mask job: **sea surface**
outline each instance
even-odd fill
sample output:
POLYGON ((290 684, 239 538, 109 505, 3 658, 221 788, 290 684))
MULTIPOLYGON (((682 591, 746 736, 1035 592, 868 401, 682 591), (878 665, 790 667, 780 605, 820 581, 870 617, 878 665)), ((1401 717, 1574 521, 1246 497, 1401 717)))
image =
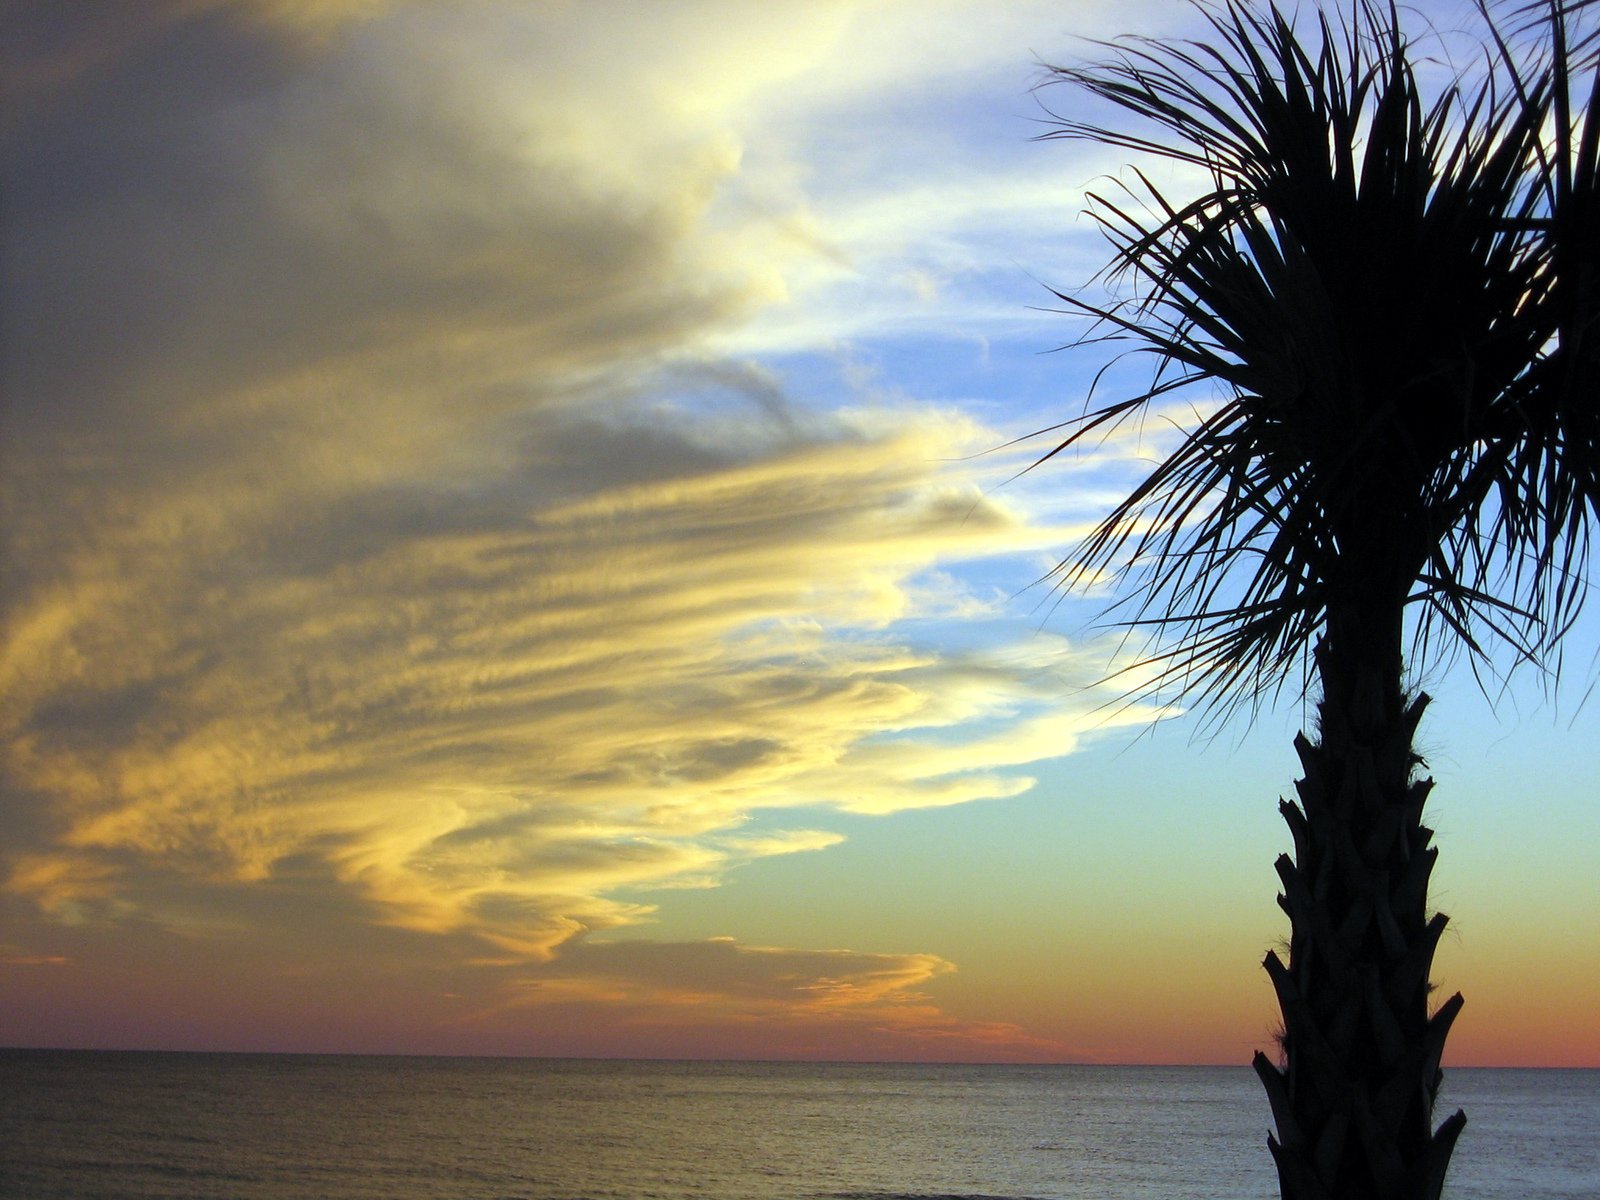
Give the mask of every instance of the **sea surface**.
MULTIPOLYGON (((803 1064, 34 1051, 0 1051, 0 1195, 9 1200, 895 1200, 903 1198, 1037 1198, 1041 1200, 1272 1200, 1276 1182, 1264 1142, 1270 1114, 1248 1068, 803 1064)), ((1450 1200, 1591 1200, 1600 1195, 1600 1070, 1460 1070, 1449 1072, 1439 1115, 1464 1106, 1470 1117, 1445 1191, 1450 1200)))

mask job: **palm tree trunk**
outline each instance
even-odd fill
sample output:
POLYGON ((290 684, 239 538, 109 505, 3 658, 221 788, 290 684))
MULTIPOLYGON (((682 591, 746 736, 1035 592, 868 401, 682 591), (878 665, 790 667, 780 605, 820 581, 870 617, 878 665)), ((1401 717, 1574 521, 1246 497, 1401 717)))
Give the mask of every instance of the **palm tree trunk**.
POLYGON ((1295 857, 1281 856, 1276 865, 1283 889, 1278 901, 1292 922, 1288 965, 1270 951, 1265 960, 1283 1015, 1282 1068, 1258 1052, 1254 1065, 1268 1092, 1278 1133, 1269 1137, 1284 1200, 1438 1200, 1452 1148, 1466 1120, 1459 1111, 1434 1131, 1431 1114, 1442 1077, 1440 1061, 1446 1034, 1462 1003, 1458 994, 1428 1014, 1432 957, 1448 918, 1427 913, 1427 886, 1437 853, 1421 817, 1432 780, 1415 778, 1413 737, 1428 697, 1405 698, 1401 685, 1398 624, 1344 619, 1330 613, 1328 634, 1316 654, 1324 693, 1318 707, 1320 740, 1295 739, 1304 777, 1296 783, 1299 805, 1280 800, 1280 810, 1293 835, 1295 857))

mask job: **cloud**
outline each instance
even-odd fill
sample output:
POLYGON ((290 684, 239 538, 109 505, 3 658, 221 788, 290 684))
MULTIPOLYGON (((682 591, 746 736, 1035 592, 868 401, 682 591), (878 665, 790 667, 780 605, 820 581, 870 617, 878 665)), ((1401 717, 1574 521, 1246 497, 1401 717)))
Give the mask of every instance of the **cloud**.
POLYGON ((1013 1024, 955 1019, 941 1011, 922 988, 957 969, 947 961, 929 954, 867 954, 842 950, 803 950, 742 945, 726 937, 686 943, 621 941, 576 943, 548 966, 506 987, 495 1005, 463 1019, 468 1024, 515 1025, 521 1013, 542 1023, 573 1007, 604 1012, 614 1034, 625 1047, 635 1038, 692 1037, 698 1029, 714 1025, 741 1039, 758 1030, 762 1052, 772 1057, 919 1058, 929 1061, 1068 1058, 1073 1051, 1062 1043, 1035 1037, 1013 1024))
POLYGON ((933 955, 871 955, 838 950, 806 950, 741 946, 731 938, 715 938, 693 944, 635 941, 588 942, 574 946, 526 986, 531 1002, 560 982, 581 980, 586 986, 600 980, 616 980, 676 1003, 733 998, 757 1005, 822 1009, 879 1005, 955 968, 933 955))
MULTIPOLYGON (((646 909, 607 898, 618 889, 707 882, 738 861, 827 843, 827 831, 788 837, 732 833, 763 808, 819 807, 878 813, 1015 794, 1029 784, 1009 768, 1066 753, 1096 723, 1092 658, 1045 638, 1028 661, 934 653, 893 637, 895 622, 916 612, 912 582, 931 563, 1031 546, 1039 534, 947 476, 925 440, 941 426, 931 412, 918 435, 878 438, 849 432, 658 479, 599 488, 579 501, 531 507, 520 475, 478 482, 470 498, 391 487, 306 512, 290 505, 244 537, 236 527, 138 539, 121 527, 81 551, 73 575, 18 612, 6 679, 10 778, 19 795, 47 798, 52 848, 17 864, 9 885, 55 907, 104 899, 151 868, 240 885, 273 878, 281 863, 312 852, 392 923, 441 932, 471 928, 502 949, 542 956, 578 932, 636 921, 646 909)), ((582 427, 593 479, 627 461, 631 430, 582 427)))
POLYGON ((27 953, 13 946, 0 943, 0 966, 43 966, 58 967, 67 965, 71 960, 61 955, 44 955, 27 953))
MULTIPOLYGON (((784 94, 813 115, 885 86, 860 55, 858 6, 673 6, 621 26, 602 6, 297 4, 20 7, 16 104, 0 133, 7 201, 0 499, 7 581, 0 603, 0 772, 6 892, 64 926, 133 922, 199 940, 242 937, 276 921, 316 945, 355 945, 356 934, 430 940, 442 961, 530 971, 528 989, 578 994, 628 969, 634 996, 665 1004, 685 963, 722 972, 722 996, 797 1013, 862 1012, 943 1037, 932 1009, 905 999, 945 968, 937 959, 703 946, 660 950, 589 936, 639 925, 673 888, 713 886, 743 863, 835 845, 830 812, 881 814, 1016 795, 1031 785, 1023 767, 1070 751, 1105 720, 1094 684, 1104 657, 1058 640, 942 651, 915 626, 972 602, 951 571, 985 559, 1036 553, 1071 536, 988 492, 1004 462, 967 457, 1001 438, 951 407, 904 398, 887 407, 840 372, 844 403, 796 393, 780 367, 727 351, 732 332, 804 291, 807 270, 833 270, 883 235, 891 205, 868 197, 833 231, 797 169, 798 127, 758 136, 784 94)), ((919 233, 1022 201, 910 192, 919 233)))

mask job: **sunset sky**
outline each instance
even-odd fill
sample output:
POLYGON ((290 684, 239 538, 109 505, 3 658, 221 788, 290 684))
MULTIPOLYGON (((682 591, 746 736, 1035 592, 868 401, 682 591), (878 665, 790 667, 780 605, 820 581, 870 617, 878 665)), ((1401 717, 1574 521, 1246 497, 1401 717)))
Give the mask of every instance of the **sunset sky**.
MULTIPOLYGON (((1038 581, 1172 435, 1156 421, 1017 478, 1047 442, 1011 440, 1079 413, 1105 351, 1053 351, 1082 331, 1046 290, 1085 287, 1107 253, 1083 206, 1124 160, 1084 143, 1038 141, 1047 112, 1082 111, 1039 65, 1097 56, 1085 38, 1194 31, 1194 11, 1171 0, 548 0, 10 1, 0 22, 0 1045, 612 1056, 1246 1063, 1277 1025, 1261 954, 1285 935, 1271 862, 1290 845, 1275 808, 1296 775, 1290 740, 1307 715, 1296 699, 1217 728, 1172 706, 1116 704, 1138 650, 1095 624, 1106 597, 1063 596, 1038 581)), ((1468 999, 1448 1056, 1455 1064, 1600 1065, 1600 710, 1594 612, 1573 634, 1560 688, 1526 670, 1485 697, 1466 662, 1434 668, 1422 745, 1435 778, 1436 904, 1452 917, 1435 978, 1468 999)), ((1476 41, 1459 5, 1422 5, 1446 33, 1435 57, 1470 60, 1476 41)))

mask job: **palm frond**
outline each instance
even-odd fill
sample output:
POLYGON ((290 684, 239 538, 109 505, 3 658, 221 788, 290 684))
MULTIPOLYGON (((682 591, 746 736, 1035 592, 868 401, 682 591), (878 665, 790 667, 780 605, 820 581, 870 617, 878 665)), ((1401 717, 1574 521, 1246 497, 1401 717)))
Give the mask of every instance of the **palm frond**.
POLYGON ((1504 38, 1486 71, 1430 97, 1421 92, 1395 7, 1359 0, 1340 24, 1320 15, 1307 36, 1277 7, 1203 6, 1216 40, 1206 43, 1117 42, 1101 65, 1055 68, 1055 76, 1133 118, 1125 127, 1066 117, 1046 136, 1082 139, 1202 169, 1211 184, 1198 198, 1171 198, 1137 168, 1121 195, 1091 194, 1090 209, 1113 251, 1102 277, 1113 299, 1055 293, 1093 323, 1081 346, 1117 336, 1153 360, 1151 384, 1060 427, 1041 463, 1101 429, 1147 415, 1158 400, 1200 388, 1213 394, 1177 444, 1058 568, 1066 587, 1111 575, 1125 590, 1110 616, 1152 635, 1153 685, 1228 704, 1274 692, 1326 633, 1330 613, 1376 598, 1413 611, 1413 667, 1449 645, 1482 657, 1501 644, 1534 659, 1569 628, 1585 597, 1590 521, 1600 502, 1600 424, 1593 385, 1600 356, 1600 122, 1592 94, 1572 113, 1573 44, 1558 13, 1536 51, 1513 54, 1504 38))

